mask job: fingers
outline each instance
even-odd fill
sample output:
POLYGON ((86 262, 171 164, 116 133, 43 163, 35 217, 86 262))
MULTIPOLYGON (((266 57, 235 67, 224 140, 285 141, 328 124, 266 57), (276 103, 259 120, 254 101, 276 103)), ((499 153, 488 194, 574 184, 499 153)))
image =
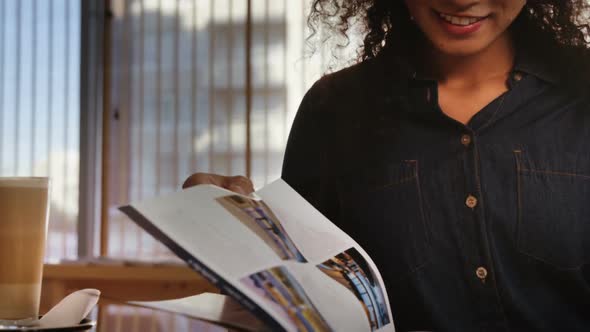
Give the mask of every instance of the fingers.
POLYGON ((183 189, 186 188, 202 184, 211 184, 223 187, 225 177, 220 175, 215 174, 203 173, 195 173, 185 180, 182 186, 183 189))
POLYGON ((224 176, 215 174, 203 173, 195 173, 185 180, 182 186, 184 190, 186 188, 202 184, 212 184, 235 192, 244 195, 248 195, 254 191, 254 186, 250 179, 244 176, 224 176))
POLYGON ((223 186, 227 189, 244 195, 248 195, 254 191, 253 182, 252 184, 251 180, 244 176, 234 176, 225 178, 226 181, 223 186))

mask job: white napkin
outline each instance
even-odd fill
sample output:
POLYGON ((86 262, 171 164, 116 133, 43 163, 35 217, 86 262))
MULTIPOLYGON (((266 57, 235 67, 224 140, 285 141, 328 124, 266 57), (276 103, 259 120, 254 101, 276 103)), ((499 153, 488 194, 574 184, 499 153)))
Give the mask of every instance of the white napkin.
POLYGON ((97 303, 100 295, 100 291, 95 289, 82 289, 74 292, 65 297, 39 320, 39 326, 43 328, 65 327, 77 325, 87 316, 97 303))

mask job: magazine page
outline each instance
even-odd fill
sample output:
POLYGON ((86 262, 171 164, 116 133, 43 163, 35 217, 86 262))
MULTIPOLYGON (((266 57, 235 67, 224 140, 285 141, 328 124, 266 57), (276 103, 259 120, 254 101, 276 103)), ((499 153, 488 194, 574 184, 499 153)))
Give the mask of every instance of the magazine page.
POLYGON ((227 327, 247 331, 268 331, 267 327, 241 305, 230 297, 221 294, 207 293, 197 295, 178 299, 159 301, 138 301, 128 302, 134 305, 176 313, 221 325, 227 327))
POLYGON ((202 185, 156 198, 146 200, 118 208, 137 224, 166 246, 193 269, 236 300, 274 331, 288 331, 289 321, 273 317, 270 310, 260 303, 260 299, 252 298, 252 294, 246 294, 247 288, 239 283, 239 279, 254 272, 280 265, 283 261, 276 252, 216 200, 233 195, 235 193, 210 185, 202 185))
POLYGON ((319 213, 281 179, 257 192, 262 200, 240 195, 214 186, 199 186, 158 198, 128 205, 120 209, 134 221, 166 245, 193 268, 234 298, 266 324, 271 330, 305 331, 393 331, 392 318, 385 289, 377 268, 363 250, 349 237, 319 213))
POLYGON ((272 209, 273 213, 309 262, 297 268, 291 264, 290 271, 294 272, 306 290, 315 289, 308 295, 324 316, 331 322, 331 326, 337 331, 344 330, 361 330, 358 321, 363 321, 357 314, 366 315, 364 320, 367 324, 362 330, 373 331, 394 331, 392 316, 386 290, 380 274, 376 266, 369 256, 354 240, 326 218, 280 178, 256 192, 263 202, 272 209), (354 312, 353 323, 342 317, 343 305, 351 306, 346 312, 354 312))

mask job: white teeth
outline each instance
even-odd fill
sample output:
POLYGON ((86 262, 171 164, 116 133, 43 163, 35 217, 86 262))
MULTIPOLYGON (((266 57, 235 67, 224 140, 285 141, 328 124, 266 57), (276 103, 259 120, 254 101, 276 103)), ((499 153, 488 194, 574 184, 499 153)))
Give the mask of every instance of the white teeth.
POLYGON ((439 13, 439 16, 443 19, 449 23, 456 25, 463 26, 467 26, 475 23, 481 20, 483 18, 453 16, 441 13, 439 13))

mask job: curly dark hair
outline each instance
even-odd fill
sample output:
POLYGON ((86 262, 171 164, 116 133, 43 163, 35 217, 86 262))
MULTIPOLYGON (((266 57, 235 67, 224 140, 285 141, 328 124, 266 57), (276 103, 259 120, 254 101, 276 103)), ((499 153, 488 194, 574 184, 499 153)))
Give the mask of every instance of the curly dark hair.
MULTIPOLYGON (((522 45, 533 54, 544 58, 548 64, 559 64, 560 74, 568 86, 587 88, 590 77, 590 41, 589 36, 590 0, 528 0, 524 8, 511 27, 516 45, 522 45)), ((313 0, 307 24, 312 30, 311 39, 319 29, 325 29, 326 35, 340 37, 337 46, 345 47, 349 40, 349 31, 354 20, 360 21, 364 31, 364 40, 356 60, 360 62, 377 57, 382 52, 390 50, 399 55, 408 56, 407 52, 416 48, 416 41, 421 40, 423 35, 412 21, 404 1, 400 0, 313 0)))

